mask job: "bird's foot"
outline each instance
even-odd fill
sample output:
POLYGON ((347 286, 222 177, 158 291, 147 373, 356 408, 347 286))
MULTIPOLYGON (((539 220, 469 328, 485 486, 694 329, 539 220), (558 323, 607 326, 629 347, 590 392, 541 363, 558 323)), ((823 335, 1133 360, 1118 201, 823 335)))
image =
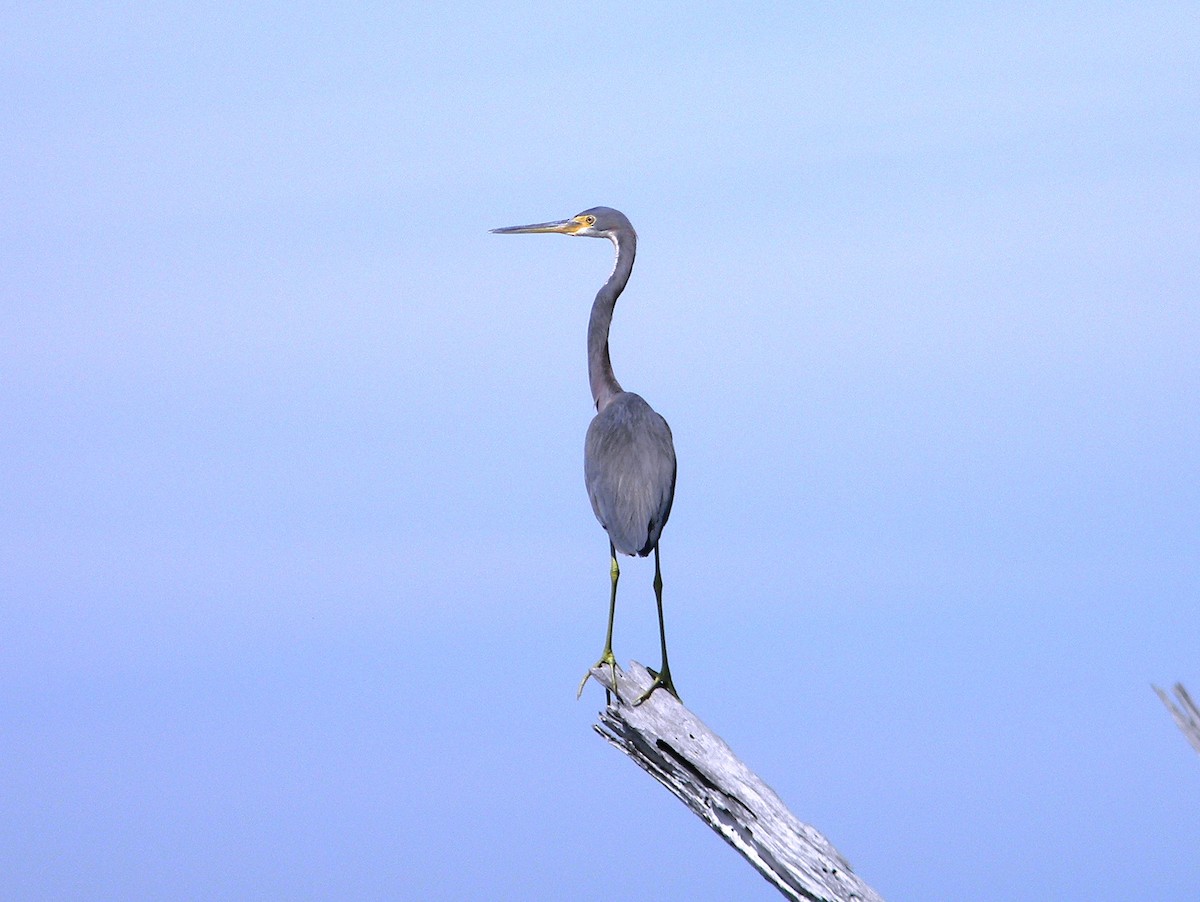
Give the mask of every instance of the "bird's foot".
MULTIPOLYGON (((616 660, 611 648, 607 648, 598 661, 588 671, 580 682, 577 693, 577 699, 581 697, 584 687, 589 679, 594 676, 593 672, 594 668, 608 666, 611 671, 611 692, 615 694, 617 691, 617 680, 616 676, 617 666, 616 660)), ((610 691, 606 686, 606 698, 610 691)), ((617 694, 618 701, 620 699, 619 693, 617 694)))
POLYGON ((661 688, 666 690, 679 701, 679 694, 675 688, 670 674, 669 667, 664 666, 663 670, 659 672, 649 668, 647 670, 653 678, 651 685, 634 701, 633 706, 638 706, 648 699, 655 690, 661 688))

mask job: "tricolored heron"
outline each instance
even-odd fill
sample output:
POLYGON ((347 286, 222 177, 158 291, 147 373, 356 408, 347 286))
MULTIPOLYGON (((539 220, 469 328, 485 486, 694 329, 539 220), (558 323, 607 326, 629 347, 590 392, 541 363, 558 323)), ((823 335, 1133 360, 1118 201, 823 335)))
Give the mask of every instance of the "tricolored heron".
MULTIPOLYGON (((608 624, 603 653, 595 666, 610 666, 616 688, 616 660, 611 649, 619 569, 617 553, 646 557, 653 550, 655 559, 654 587, 658 612, 662 663, 649 688, 634 703, 639 704, 661 687, 678 697, 670 674, 663 617, 659 538, 671 511, 676 477, 676 459, 669 425, 639 395, 623 390, 613 374, 609 352, 609 330, 616 301, 629 280, 635 258, 637 235, 626 216, 613 208, 594 207, 567 220, 494 229, 497 234, 552 233, 609 239, 615 247, 616 259, 612 273, 597 294, 591 309, 587 340, 589 381, 597 412, 586 432, 584 466, 585 483, 594 513, 610 538, 611 588, 608 624)), ((579 685, 579 695, 591 674, 590 669, 579 685)))

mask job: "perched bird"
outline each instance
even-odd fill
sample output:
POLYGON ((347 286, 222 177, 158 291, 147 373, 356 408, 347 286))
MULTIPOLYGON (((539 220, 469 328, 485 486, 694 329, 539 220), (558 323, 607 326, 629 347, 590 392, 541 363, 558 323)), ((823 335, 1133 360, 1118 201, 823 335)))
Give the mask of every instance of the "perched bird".
MULTIPOLYGON (((654 587, 658 611, 662 664, 650 687, 634 702, 639 705, 660 686, 678 698, 670 673, 663 617, 659 538, 671 511, 676 478, 676 459, 669 425, 640 395, 623 390, 613 374, 609 352, 609 330, 616 301, 628 282, 635 259, 637 236, 627 217, 613 208, 595 207, 563 221, 493 229, 496 234, 552 233, 609 239, 614 245, 616 256, 613 272, 594 298, 587 335, 588 372, 591 390, 597 412, 586 432, 584 466, 585 483, 594 513, 610 538, 611 588, 608 624, 603 653, 595 666, 610 666, 616 687, 616 660, 611 649, 619 569, 617 553, 646 557, 652 550, 655 558, 654 587)), ((579 695, 591 674, 590 669, 579 685, 579 695)))

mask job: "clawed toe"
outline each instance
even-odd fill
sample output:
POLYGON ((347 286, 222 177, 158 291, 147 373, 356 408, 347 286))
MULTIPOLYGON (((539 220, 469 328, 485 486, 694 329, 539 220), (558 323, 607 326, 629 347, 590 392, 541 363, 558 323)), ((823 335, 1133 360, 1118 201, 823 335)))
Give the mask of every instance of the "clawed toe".
MULTIPOLYGON (((596 663, 585 674, 579 685, 577 692, 577 699, 581 697, 584 688, 588 680, 593 677, 595 668, 608 666, 611 671, 611 692, 615 694, 617 693, 617 666, 615 658, 611 650, 607 650, 596 663)), ((606 694, 610 691, 606 686, 606 694)), ((617 694, 618 700, 620 700, 619 694, 617 694)))
POLYGON ((655 690, 661 688, 666 690, 679 701, 679 694, 675 688, 668 667, 660 673, 648 668, 647 669, 653 678, 651 685, 632 703, 634 707, 639 706, 650 697, 655 690))

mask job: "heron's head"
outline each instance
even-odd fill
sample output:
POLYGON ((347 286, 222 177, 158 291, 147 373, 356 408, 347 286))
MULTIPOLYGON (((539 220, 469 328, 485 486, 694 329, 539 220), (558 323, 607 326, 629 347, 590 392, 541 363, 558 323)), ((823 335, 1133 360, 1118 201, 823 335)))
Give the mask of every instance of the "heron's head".
POLYGON ((503 234, 542 233, 558 233, 577 236, 608 238, 615 242, 621 237, 634 235, 634 230, 628 219, 619 211, 606 207, 595 207, 584 211, 567 220, 492 229, 492 233, 503 234))

